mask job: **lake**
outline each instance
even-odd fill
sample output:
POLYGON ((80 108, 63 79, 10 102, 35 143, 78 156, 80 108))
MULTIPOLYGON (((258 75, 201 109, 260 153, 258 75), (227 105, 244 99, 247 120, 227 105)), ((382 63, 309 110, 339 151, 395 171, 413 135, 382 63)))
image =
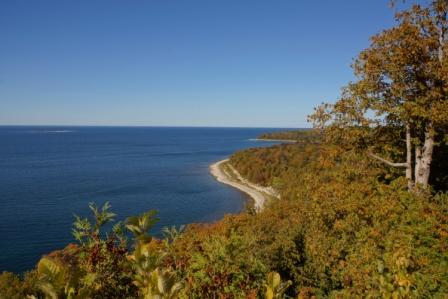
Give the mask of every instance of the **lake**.
POLYGON ((248 128, 189 128, 159 127, 74 127, 0 126, 0 249, 0 271, 22 272, 33 267, 42 255, 63 247, 74 240, 71 234, 73 215, 89 216, 88 203, 93 201, 100 205, 107 201, 111 203, 113 212, 117 213, 116 220, 123 220, 128 216, 138 214, 151 209, 158 209, 160 221, 152 232, 158 236, 162 227, 197 222, 210 222, 221 218, 228 213, 237 213, 243 209, 247 197, 239 191, 215 181, 208 170, 210 164, 244 148, 270 145, 274 143, 249 140, 262 133, 277 131, 282 129, 248 128))

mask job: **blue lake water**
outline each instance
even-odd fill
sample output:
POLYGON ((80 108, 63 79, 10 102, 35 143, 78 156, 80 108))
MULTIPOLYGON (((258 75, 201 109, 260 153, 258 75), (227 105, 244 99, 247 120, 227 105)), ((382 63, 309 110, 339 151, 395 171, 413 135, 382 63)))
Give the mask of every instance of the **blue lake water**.
POLYGON ((262 133, 281 129, 243 128, 184 128, 150 127, 16 127, 2 126, 0 133, 0 271, 22 272, 33 267, 42 255, 56 249, 60 249, 73 240, 71 233, 73 214, 89 216, 88 203, 94 201, 100 205, 106 201, 110 202, 118 220, 152 209, 158 210, 160 221, 154 229, 156 235, 163 226, 179 225, 195 222, 209 222, 222 218, 225 213, 235 213, 241 210, 245 204, 246 196, 233 188, 216 182, 207 170, 212 162, 225 158, 235 151, 250 147, 265 146, 273 143, 249 140, 262 133))

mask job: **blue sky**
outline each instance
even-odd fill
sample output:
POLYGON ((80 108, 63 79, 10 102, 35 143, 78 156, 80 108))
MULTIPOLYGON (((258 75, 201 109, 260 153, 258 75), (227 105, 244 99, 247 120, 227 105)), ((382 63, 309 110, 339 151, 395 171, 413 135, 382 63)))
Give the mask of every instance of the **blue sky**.
POLYGON ((123 125, 307 127, 306 117, 321 101, 336 101, 342 87, 354 78, 349 64, 358 52, 369 45, 369 36, 394 24, 394 10, 389 8, 389 0, 345 0, 341 1, 281 0, 277 1, 249 0, 156 0, 112 0, 46 1, 0 0, 0 124, 7 125, 25 124, 38 125, 123 125))

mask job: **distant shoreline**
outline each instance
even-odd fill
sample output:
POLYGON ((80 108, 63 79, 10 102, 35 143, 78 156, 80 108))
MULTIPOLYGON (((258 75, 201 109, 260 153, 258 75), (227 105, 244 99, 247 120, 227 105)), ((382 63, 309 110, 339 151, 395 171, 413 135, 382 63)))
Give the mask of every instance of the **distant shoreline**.
POLYGON ((271 198, 280 198, 280 195, 274 190, 270 187, 265 187, 254 184, 250 182, 244 178, 228 163, 229 159, 225 159, 214 163, 210 165, 209 169, 211 174, 217 181, 227 185, 229 185, 245 193, 250 196, 253 200, 255 209, 257 212, 263 209, 267 201, 271 198))
POLYGON ((286 139, 274 139, 260 138, 257 138, 253 139, 248 139, 251 141, 261 141, 278 142, 283 142, 296 143, 297 141, 298 140, 286 139))

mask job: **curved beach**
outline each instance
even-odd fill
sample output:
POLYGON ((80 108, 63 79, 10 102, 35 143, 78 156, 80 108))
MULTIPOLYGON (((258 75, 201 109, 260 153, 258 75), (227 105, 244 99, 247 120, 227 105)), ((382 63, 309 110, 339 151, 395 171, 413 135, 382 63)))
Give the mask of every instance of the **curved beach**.
POLYGON ((257 212, 258 211, 262 210, 269 198, 280 198, 279 194, 273 189, 269 187, 265 187, 254 184, 250 182, 241 176, 236 169, 235 169, 228 163, 229 159, 225 159, 210 165, 210 173, 215 177, 217 181, 231 186, 242 191, 250 196, 254 201, 254 206, 257 212))

